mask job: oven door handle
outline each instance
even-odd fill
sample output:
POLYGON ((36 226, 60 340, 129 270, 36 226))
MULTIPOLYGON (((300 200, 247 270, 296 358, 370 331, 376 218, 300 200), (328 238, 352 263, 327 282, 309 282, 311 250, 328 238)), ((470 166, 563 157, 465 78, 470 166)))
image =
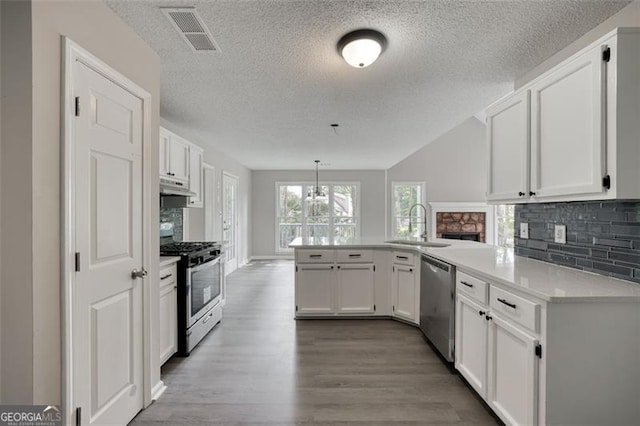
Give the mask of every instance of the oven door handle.
POLYGON ((196 266, 195 266, 187 268, 187 272, 188 274, 212 267, 216 264, 220 263, 220 256, 201 264, 196 266))

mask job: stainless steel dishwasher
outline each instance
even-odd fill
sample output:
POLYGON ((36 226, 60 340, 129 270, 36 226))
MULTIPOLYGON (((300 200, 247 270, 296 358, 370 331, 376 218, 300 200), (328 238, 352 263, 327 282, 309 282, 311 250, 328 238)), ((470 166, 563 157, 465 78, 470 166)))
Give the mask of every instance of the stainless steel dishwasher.
POLYGON ((429 341, 433 344, 446 360, 450 362, 454 362, 455 302, 455 267, 427 255, 421 255, 420 282, 420 328, 429 341))

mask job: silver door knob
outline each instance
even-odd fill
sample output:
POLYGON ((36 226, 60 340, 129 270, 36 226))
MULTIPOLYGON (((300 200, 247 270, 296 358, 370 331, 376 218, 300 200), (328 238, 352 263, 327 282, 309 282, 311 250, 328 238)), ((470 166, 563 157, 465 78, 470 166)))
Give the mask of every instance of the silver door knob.
POLYGON ((141 270, 136 269, 132 270, 131 275, 132 279, 145 278, 148 274, 147 270, 143 268, 139 269, 141 270))

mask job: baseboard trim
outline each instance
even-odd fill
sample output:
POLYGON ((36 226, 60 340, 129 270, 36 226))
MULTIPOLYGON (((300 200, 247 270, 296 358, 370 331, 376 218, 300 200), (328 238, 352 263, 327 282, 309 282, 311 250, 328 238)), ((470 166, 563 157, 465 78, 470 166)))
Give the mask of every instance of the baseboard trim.
POLYGON ((151 397, 152 401, 154 401, 158 400, 163 393, 164 393, 167 388, 167 387, 161 379, 153 388, 151 393, 151 397))
POLYGON ((294 258, 293 254, 289 255, 278 255, 258 256, 251 256, 249 260, 249 262, 256 260, 294 260, 294 258))

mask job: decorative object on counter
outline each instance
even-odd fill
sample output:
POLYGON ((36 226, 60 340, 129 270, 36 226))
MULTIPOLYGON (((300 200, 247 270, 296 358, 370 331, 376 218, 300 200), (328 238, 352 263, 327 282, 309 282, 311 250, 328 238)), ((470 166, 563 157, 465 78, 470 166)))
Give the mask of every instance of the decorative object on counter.
POLYGON ((375 62, 380 55, 384 50, 386 46, 386 39, 384 35, 377 31, 368 29, 362 29, 348 33, 341 38, 338 43, 338 51, 345 61, 354 68, 363 68, 368 66, 375 62))
POLYGON ((515 238, 515 250, 518 255, 613 277, 640 282, 640 202, 607 201, 609 202, 587 202, 532 204, 517 205, 515 211, 516 229, 520 228, 520 223, 529 223, 529 239, 515 238), (554 242, 556 224, 566 225, 566 244, 558 244, 554 242))

